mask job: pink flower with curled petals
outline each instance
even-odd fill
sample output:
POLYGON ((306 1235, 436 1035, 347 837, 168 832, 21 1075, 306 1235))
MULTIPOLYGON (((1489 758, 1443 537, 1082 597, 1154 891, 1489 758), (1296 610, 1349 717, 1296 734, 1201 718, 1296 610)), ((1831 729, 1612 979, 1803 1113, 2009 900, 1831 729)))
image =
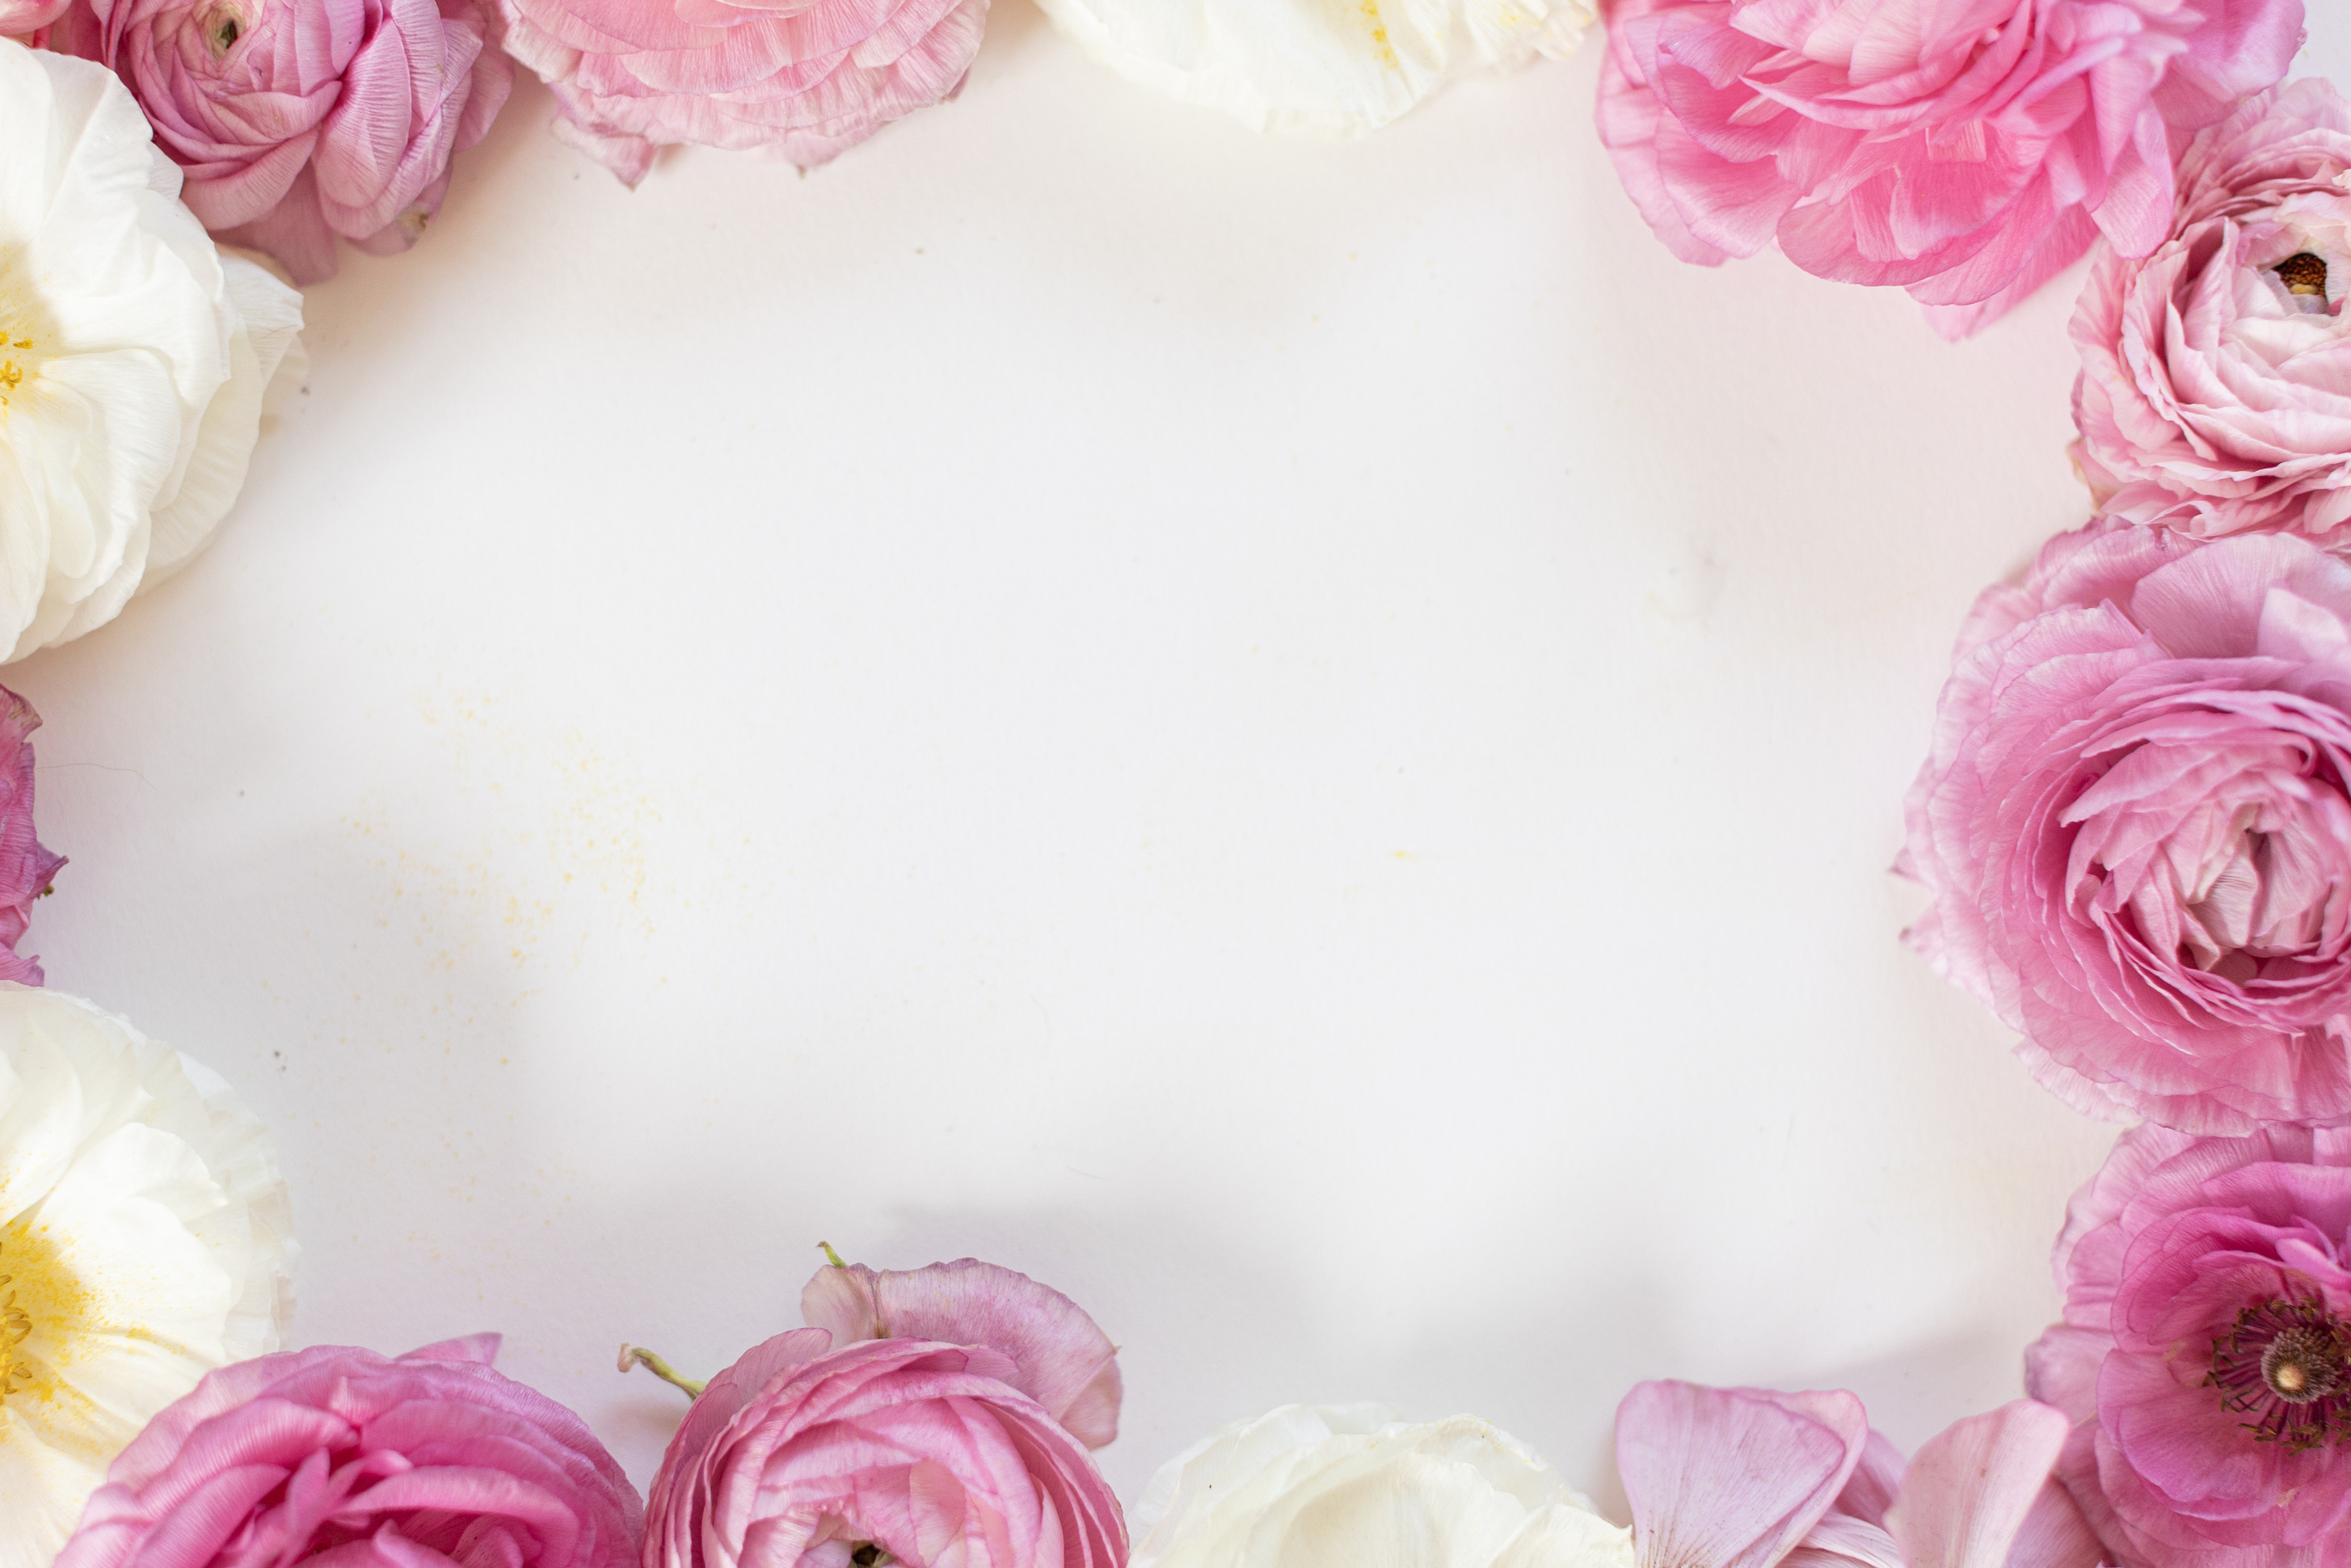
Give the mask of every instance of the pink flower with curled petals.
POLYGON ((153 127, 156 144, 183 170, 183 200, 223 240, 271 255, 303 286, 334 276, 339 239, 373 255, 395 254, 413 246, 439 211, 449 184, 452 157, 483 139, 511 89, 512 66, 493 43, 490 0, 85 0, 56 31, 51 46, 105 63, 131 88, 153 127))
POLYGON ((987 0, 500 0, 506 48, 552 87, 559 107, 556 133, 596 158, 631 186, 643 179, 660 146, 684 144, 772 151, 806 169, 825 162, 899 117, 954 96, 977 51, 987 19, 987 0))
POLYGON ((1785 1393, 1662 1382, 1638 1385, 1618 1407, 1616 1442, 1619 1471, 1634 1516, 1635 1551, 1641 1568, 2098 1568, 2100 1550, 2074 1504, 2051 1476, 2068 1427, 2061 1412, 2026 1400, 1958 1423, 1924 1445, 1907 1468, 1894 1445, 1870 1428, 1860 1400, 1848 1392, 1785 1393))
POLYGON ((2326 1123, 2351 1113, 2351 566, 2294 536, 2252 532, 2202 543, 2168 528, 2096 526, 2051 540, 2019 587, 1995 587, 1979 599, 1939 702, 1933 749, 1908 795, 1904 869, 1926 884, 1932 903, 1907 936, 1946 977, 1974 993, 2025 1038, 2016 1049, 2045 1087, 2090 1114, 2140 1116, 2194 1134, 2242 1134, 2265 1121, 2326 1123))
POLYGON ((902 1273, 837 1266, 820 1270, 803 1295, 811 1325, 771 1338, 701 1388, 664 1456, 649 1494, 644 1568, 842 1568, 881 1561, 915 1568, 1120 1568, 1128 1550, 1123 1513, 1086 1450, 1114 1435, 1118 1403, 1114 1350, 1090 1319, 1065 1298, 1013 1271, 968 1260, 902 1273))
POLYGON ((2117 1563, 2149 1568, 2340 1568, 2351 1555, 2351 1131, 2271 1126, 2238 1138, 2199 1138, 2149 1125, 2123 1134, 2102 1170, 2074 1196, 2054 1255, 2064 1314, 2027 1354, 2028 1387, 2074 1423, 2058 1472, 2117 1563))
POLYGON ((14 950, 27 930, 34 901, 47 893, 66 861, 39 844, 34 821, 34 753, 29 737, 41 720, 30 704, 15 693, 0 686, 0 979, 37 986, 45 981, 38 957, 21 956, 14 950))
POLYGON ((2303 0, 1620 0, 1613 10, 1597 119, 1622 180, 1650 225, 1682 259, 1711 265, 1776 245, 1799 266, 1824 278, 1907 287, 1945 335, 1959 338, 2005 310, 2082 254, 2099 231, 2124 255, 2146 256, 2168 233, 2172 202, 2171 137, 2218 122, 2238 99, 2279 81, 2302 37, 2303 0))
POLYGON ((574 1414, 491 1369, 497 1338, 486 1335, 425 1348, 396 1359, 339 1346, 248 1360, 208 1375, 192 1394, 164 1410, 118 1458, 57 1562, 60 1568, 247 1568, 327 1560, 340 1568, 423 1568, 434 1563, 528 1568, 635 1568, 641 1504, 614 1460, 574 1414))
POLYGON ((2083 364, 2074 396, 2080 464, 2105 515, 2210 537, 2262 528, 2325 534, 2351 517, 2351 106, 2325 79, 2310 78, 2254 98, 2189 145, 2179 166, 2177 210, 2165 242, 2142 259, 2102 248, 2071 325, 2083 364))

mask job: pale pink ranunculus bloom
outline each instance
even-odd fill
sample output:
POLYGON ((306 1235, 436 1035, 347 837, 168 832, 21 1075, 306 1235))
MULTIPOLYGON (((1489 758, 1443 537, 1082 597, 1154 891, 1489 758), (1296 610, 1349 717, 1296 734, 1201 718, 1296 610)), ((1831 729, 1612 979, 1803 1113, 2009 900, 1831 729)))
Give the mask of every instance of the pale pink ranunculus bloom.
POLYGON ((2303 35, 2301 0, 1619 0, 1611 12, 1598 123, 1628 192, 1656 234, 1683 259, 1711 265, 1776 245, 1802 268, 1831 280, 1906 287, 1946 336, 1959 338, 2013 305, 2083 253, 2100 230, 2122 254, 2146 256, 2168 233, 2172 203, 2172 134, 2217 123, 2238 99, 2280 80, 2303 35))
POLYGON ((341 1568, 418 1568, 436 1563, 506 1568, 635 1568, 642 1505, 616 1462, 576 1415, 491 1368, 497 1338, 486 1335, 427 1347, 394 1360, 363 1350, 329 1346, 245 1361, 207 1375, 193 1393, 164 1409, 117 1458, 56 1563, 57 1568, 283 1568, 314 1559, 341 1568))
POLYGON ((20 956, 14 950, 26 933, 35 901, 47 891, 66 860, 41 846, 36 835, 34 753, 29 737, 41 720, 28 701, 0 686, 0 979, 38 986, 45 978, 37 957, 20 956))
POLYGON ((1655 1381, 1636 1385, 1620 1405, 1616 1424, 1617 1466, 1633 1516, 1637 1568, 2098 1568, 2100 1549, 2075 1505, 2052 1477, 2068 1426, 2062 1413, 2024 1400, 1959 1422, 1927 1442, 1907 1464, 1892 1443, 1870 1427, 1861 1400, 1844 1391, 1792 1393, 1655 1381))
POLYGON ((2210 537, 2265 527, 2324 533, 2351 519, 2351 108, 2326 80, 2313 78, 2254 98, 2190 143, 2179 163, 2177 206, 2168 237, 2141 259, 2102 246, 2071 326, 2084 364, 2074 399, 2081 440, 2075 453, 2106 515, 2210 537))
POLYGON ((977 52, 987 18, 987 0, 499 0, 507 51, 550 84, 559 105, 555 131, 634 186, 648 172, 659 147, 681 144, 773 151, 803 168, 821 164, 895 119, 953 96, 977 52))
POLYGON ((105 63, 129 86, 152 125, 156 144, 183 170, 183 200, 221 240, 270 255, 302 286, 334 276, 339 238, 376 256, 411 247, 439 211, 449 184, 452 157, 484 138, 511 89, 512 65, 495 46, 490 0, 82 0, 54 31, 51 46, 105 63))
POLYGON ((2175 1568, 2343 1568, 2351 1556, 2351 1131, 2268 1126, 2239 1138, 2199 1138, 2149 1125, 2124 1133, 2102 1170, 2074 1196, 2055 1254, 2064 1315, 2027 1354, 2027 1386, 2074 1423, 2057 1472, 2108 1547, 2107 1562, 2175 1568))
POLYGON ((2138 1116, 2196 1134, 2240 1134, 2264 1121, 2324 1122, 2351 1116, 2351 568, 2294 535, 2253 532, 2205 542, 2163 528, 2095 526, 2050 541, 2018 588, 1995 587, 1978 601, 1939 702, 1932 750, 1908 796, 1905 862, 1932 897, 1909 937, 1946 977, 1974 993, 2025 1037, 2017 1051, 2046 1086, 2091 1114, 2138 1116))
POLYGON ((47 43, 46 30, 65 15, 73 0, 0 0, 0 37, 16 37, 37 48, 47 43))
POLYGON ((706 1385, 671 1442, 649 1492, 644 1568, 845 1568, 880 1554, 908 1568, 1119 1568, 1128 1550, 1122 1511, 1086 1451, 1114 1436, 1119 1401, 1114 1349, 1088 1315, 1059 1293, 1011 1270, 967 1260, 905 1272, 821 1269, 802 1294, 808 1326, 766 1341, 706 1385))

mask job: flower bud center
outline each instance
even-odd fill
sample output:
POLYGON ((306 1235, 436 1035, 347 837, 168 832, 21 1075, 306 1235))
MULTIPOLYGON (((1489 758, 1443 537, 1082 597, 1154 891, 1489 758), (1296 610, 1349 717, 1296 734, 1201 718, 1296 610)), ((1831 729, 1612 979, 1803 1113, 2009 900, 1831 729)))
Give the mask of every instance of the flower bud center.
POLYGON ((2351 1437, 2351 1331, 2319 1301, 2278 1298, 2242 1309, 2229 1331, 2212 1340, 2211 1364, 2205 1385, 2219 1389, 2222 1409, 2254 1418, 2240 1424, 2258 1441, 2283 1443, 2296 1452, 2351 1437))
POLYGON ((44 1400, 57 1392, 42 1364, 44 1349, 54 1352, 61 1339, 69 1335, 87 1314, 86 1295, 46 1237, 46 1228, 22 1218, 0 1231, 0 1407, 20 1395, 44 1400))
POLYGON ((2274 270, 2290 293, 2297 295, 2325 297, 2327 288, 2328 267, 2325 258, 2306 251, 2291 256, 2276 265, 2274 270))

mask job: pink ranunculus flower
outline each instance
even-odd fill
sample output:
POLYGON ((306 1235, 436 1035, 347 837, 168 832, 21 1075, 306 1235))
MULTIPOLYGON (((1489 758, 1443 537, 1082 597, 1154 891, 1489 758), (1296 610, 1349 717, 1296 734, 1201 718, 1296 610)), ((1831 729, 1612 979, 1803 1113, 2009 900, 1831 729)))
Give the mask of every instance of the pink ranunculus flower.
POLYGON ((2351 1560, 2351 1130, 2267 1126, 2241 1138, 2200 1138, 2145 1125, 2124 1134, 2102 1170, 2074 1197, 2054 1256, 2064 1314, 2027 1354, 2028 1386, 2074 1423, 2057 1471, 2108 1548, 2108 1561, 2142 1568, 2336 1568, 2351 1560))
POLYGON ((1932 752, 1908 795, 1905 863, 1933 897, 1909 937, 1946 977, 1973 992, 2025 1037, 2018 1051, 2045 1085, 2091 1114, 2137 1115, 2194 1134, 2244 1134, 2263 1121, 2325 1122, 2351 1116, 2351 568, 2294 535, 2259 533, 2202 542, 2161 528, 2093 528, 2052 540, 2018 588, 1994 588, 1978 601, 1940 700, 1932 752))
POLYGON ((551 86, 559 105, 556 131, 632 186, 646 174, 660 146, 682 144, 773 151, 804 168, 821 164, 901 116, 950 98, 958 89, 981 43, 988 0, 497 0, 507 26, 506 49, 551 86))
POLYGON ((2210 537, 2265 527, 2324 533, 2351 519, 2351 314, 2343 308, 2351 285, 2351 106, 2325 80, 2312 78, 2254 98, 2190 143, 2179 164, 2177 208, 2168 238, 2143 259, 2102 247, 2071 327, 2084 363, 2074 395, 2081 465, 2106 515, 2210 537))
POLYGON ((183 200, 218 237, 276 257, 299 285, 335 275, 339 237, 372 255, 393 255, 413 246, 439 211, 449 183, 452 156, 482 140, 511 90, 512 66, 494 45, 491 0, 85 0, 60 25, 51 45, 108 64, 131 89, 153 127, 156 144, 183 170, 183 200))
POLYGON ((1682 259, 1711 265, 1776 244, 1799 267, 1831 280, 1906 287, 1945 336, 1959 337, 2002 312, 2083 253, 2099 230, 2125 255, 2144 256, 2163 241, 2172 205, 2171 135, 2218 122, 2239 98, 2279 81, 2302 37, 2303 0, 1617 0, 1598 105, 1599 126, 1630 195, 1656 233, 1682 259))
POLYGON ((757 1347, 702 1389, 666 1451, 649 1494, 644 1568, 840 1568, 883 1559, 913 1568, 1119 1568, 1128 1550, 1122 1511, 1086 1450, 1114 1434, 1118 1406, 1113 1346, 1068 1299, 1011 1270, 967 1260, 900 1274, 837 1268, 820 1270, 802 1298, 812 1326, 785 1333, 757 1347))
POLYGON ((2061 1412, 2027 1400, 1962 1420, 1929 1440, 1907 1465, 1892 1442, 1870 1428, 1861 1400, 1846 1391, 1788 1393, 1657 1382, 1637 1385, 1620 1405, 1616 1426, 1618 1469, 1633 1514, 1636 1568, 2098 1568, 2100 1550, 2077 1508, 2051 1476, 2069 1426, 2061 1412))
POLYGON ((48 891, 65 859, 42 847, 36 836, 34 754, 29 737, 41 721, 30 704, 15 693, 0 686, 0 980, 39 986, 45 978, 38 958, 20 956, 14 950, 27 930, 34 902, 48 891))
POLYGON ((61 1554, 56 1568, 284 1568, 308 1561, 356 1568, 635 1568, 642 1505, 615 1461, 575 1414, 491 1369, 497 1338, 486 1335, 425 1348, 395 1359, 351 1348, 324 1347, 241 1362, 208 1375, 192 1394, 163 1410, 118 1458, 61 1554))

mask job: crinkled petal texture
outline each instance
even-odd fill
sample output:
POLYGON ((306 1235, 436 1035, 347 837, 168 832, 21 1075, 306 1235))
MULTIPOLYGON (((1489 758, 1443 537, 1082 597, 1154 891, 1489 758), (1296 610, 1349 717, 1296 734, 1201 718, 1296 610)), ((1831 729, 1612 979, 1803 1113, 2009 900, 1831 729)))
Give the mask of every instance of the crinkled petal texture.
POLYGON ((1620 1406, 1617 1419, 1618 1468, 1633 1511, 1637 1568, 2098 1568, 2100 1549, 2079 1511, 2051 1475, 2069 1425, 2059 1410, 2026 1400, 1961 1421, 1929 1441, 1906 1469, 1892 1444, 1870 1429, 1860 1401, 1848 1392, 1786 1393, 1665 1382, 1638 1385, 1620 1406))
POLYGON ((867 1545, 912 1568, 1117 1568, 1126 1558, 1125 1528, 1115 1499, 1081 1443, 1009 1382, 1018 1369, 998 1351, 900 1338, 854 1343, 832 1351, 828 1330, 804 1327, 765 1343, 710 1383, 674 1437, 650 1490, 644 1557, 648 1568, 843 1568, 867 1545))
POLYGON ((1493 1426, 1467 1416, 1422 1425, 1403 1425, 1374 1406, 1288 1407, 1220 1429, 1162 1469, 1138 1506, 1134 1568, 1633 1568, 1629 1533, 1603 1519, 1551 1467, 1493 1426))
POLYGON ((413 245, 440 209, 454 154, 481 141, 511 89, 511 64, 492 40, 496 20, 486 0, 90 0, 59 42, 115 69, 131 88, 154 126, 157 143, 184 172, 183 199, 211 231, 276 257, 299 284, 320 281, 337 272, 339 237, 373 254, 393 254, 413 245))
POLYGON ((2189 144, 2179 164, 2177 205, 2168 236, 2145 257, 2102 246, 2070 329, 2084 363, 2074 397, 2081 465, 2107 516, 2214 537, 2252 528, 2290 528, 2322 535, 2351 519, 2351 108, 2327 81, 2312 78, 2253 98, 2189 144))
POLYGON ((2025 1037, 2018 1051, 2047 1087, 2090 1113, 2140 1116, 2195 1134, 2241 1134, 2265 1121, 2327 1122, 2351 1113, 2351 567, 2292 535, 2251 534, 2202 543, 2170 529, 2094 527, 2051 541, 2020 588, 1994 588, 1976 606, 1939 706, 1933 750, 1909 794, 1905 867, 1925 883, 1933 902, 1909 936, 1945 976, 1975 993, 2025 1037))
POLYGON ((660 146, 681 144, 773 151, 804 168, 820 164, 906 113, 942 101, 958 89, 982 39, 988 0, 499 0, 507 50, 550 85, 559 106, 556 131, 632 185, 643 177, 660 146))
POLYGON ((2084 252, 2099 231, 2124 255, 2147 256, 2168 233, 2173 199, 2171 137, 2218 122, 2240 97, 2282 78, 2303 34, 2303 0, 1617 0, 1597 111, 1602 135, 1637 207, 1677 256, 1709 265, 1776 245, 1801 267, 1824 278, 1907 287, 1947 336, 1962 336, 2008 308, 2084 252))
POLYGON ((1038 1402, 1065 1430, 1092 1449, 1114 1441, 1123 1389, 1115 1347, 1086 1312, 1067 1297, 1010 1269, 967 1259, 911 1270, 877 1272, 860 1265, 821 1268, 803 1291, 803 1317, 810 1325, 829 1331, 835 1344, 893 1337, 987 1347, 1010 1358, 1017 1371, 1005 1381, 1038 1402))
POLYGON ((0 686, 0 979, 37 986, 45 979, 38 959, 14 951, 28 927, 34 902, 47 891, 66 860, 44 848, 36 837, 34 752, 28 737, 41 721, 30 704, 16 693, 0 686))
POLYGON ((393 1360, 365 1350, 328 1346, 254 1360, 215 1373, 156 1419, 117 1460, 57 1564, 61 1568, 254 1568, 306 1560, 352 1568, 633 1568, 642 1507, 618 1465, 575 1414, 492 1369, 497 1336, 485 1335, 429 1347, 393 1360))
POLYGON ((74 998, 0 981, 0 1568, 47 1568, 111 1458, 212 1369, 274 1350, 290 1314, 291 1225, 286 1191, 267 1134, 214 1076, 116 1018, 74 998))
POLYGON ((79 635, 111 619, 141 584, 184 561, 210 535, 241 488, 272 380, 287 361, 300 327, 300 298, 252 260, 222 253, 178 197, 180 172, 152 143, 146 118, 114 73, 93 62, 0 40, 0 142, 12 150, 0 188, 0 643, 11 659, 79 635))
POLYGON ((1595 17, 1583 0, 1040 0, 1053 20, 1102 62, 1130 79, 1174 97, 1221 110, 1255 128, 1351 135, 1386 125, 1445 84, 1468 74, 1570 54, 1595 17))
POLYGON ((2028 1387, 2072 1421, 2058 1472, 2116 1562, 2206 1568, 2330 1568, 2351 1561, 2350 1371, 2342 1362, 2351 1340, 2351 1133, 2272 1125, 2236 1138, 2199 1138, 2150 1125, 2125 1133, 2102 1170, 2074 1197, 2055 1255, 2064 1315, 2028 1354, 2028 1387))

